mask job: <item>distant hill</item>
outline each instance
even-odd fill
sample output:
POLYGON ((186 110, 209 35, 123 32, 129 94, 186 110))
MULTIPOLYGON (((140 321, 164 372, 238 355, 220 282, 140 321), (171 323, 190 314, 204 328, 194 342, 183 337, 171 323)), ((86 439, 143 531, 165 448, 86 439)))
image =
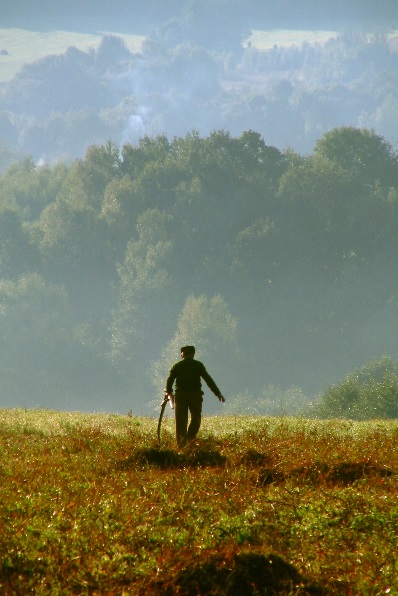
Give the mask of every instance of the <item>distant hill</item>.
MULTIPOLYGON (((0 84, 13 78, 24 64, 29 64, 49 55, 58 55, 63 53, 72 46, 84 51, 92 49, 97 49, 105 32, 93 34, 70 31, 53 30, 44 32, 21 29, 11 28, 7 29, 0 29, 0 84)), ((131 52, 136 52, 140 51, 144 36, 121 34, 117 33, 118 37, 122 38, 131 52)))
POLYGON ((288 146, 305 153, 311 152, 318 137, 335 126, 348 125, 373 129, 394 144, 398 135, 396 78, 397 54, 398 3, 387 0, 378 3, 335 0, 332 7, 324 1, 302 0, 299 12, 295 1, 220 0, 172 1, 161 4, 158 0, 118 2, 116 11, 108 0, 71 2, 32 2, 23 6, 20 0, 1 8, 0 51, 0 173, 18 155, 30 154, 40 163, 83 156, 89 144, 103 143, 110 139, 118 144, 135 143, 144 135, 168 134, 172 138, 196 129, 205 136, 215 130, 226 129, 236 136, 249 129, 258 131, 270 144, 280 148, 288 146))

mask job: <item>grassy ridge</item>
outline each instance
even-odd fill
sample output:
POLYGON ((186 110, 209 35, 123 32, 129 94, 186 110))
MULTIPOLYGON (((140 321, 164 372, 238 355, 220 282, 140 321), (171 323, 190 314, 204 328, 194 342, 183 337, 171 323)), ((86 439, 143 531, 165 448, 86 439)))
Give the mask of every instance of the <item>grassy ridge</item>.
POLYGON ((222 417, 205 418, 199 442, 181 453, 175 450, 171 420, 166 418, 160 448, 156 442, 156 420, 123 416, 71 414, 44 411, 0 410, 0 593, 5 594, 349 594, 398 594, 398 556, 396 547, 398 535, 398 422, 315 421, 311 420, 222 417))

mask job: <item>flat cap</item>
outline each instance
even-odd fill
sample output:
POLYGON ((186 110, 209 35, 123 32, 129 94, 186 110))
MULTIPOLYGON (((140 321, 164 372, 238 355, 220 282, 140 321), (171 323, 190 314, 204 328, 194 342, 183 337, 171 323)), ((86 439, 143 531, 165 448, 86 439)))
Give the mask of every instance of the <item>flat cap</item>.
POLYGON ((195 347, 193 346, 183 346, 180 351, 183 353, 195 353, 195 347))

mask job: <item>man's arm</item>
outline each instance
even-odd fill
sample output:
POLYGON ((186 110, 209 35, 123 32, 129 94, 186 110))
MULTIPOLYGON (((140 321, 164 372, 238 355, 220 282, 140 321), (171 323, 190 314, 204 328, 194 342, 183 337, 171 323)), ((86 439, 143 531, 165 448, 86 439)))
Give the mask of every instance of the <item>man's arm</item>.
POLYGON ((201 373, 201 375, 204 380, 213 393, 217 396, 220 401, 224 403, 225 399, 214 381, 207 371, 203 365, 202 375, 201 373))
POLYGON ((173 384, 176 377, 175 367, 173 366, 170 371, 169 375, 166 382, 166 392, 168 395, 172 395, 173 391, 173 384))

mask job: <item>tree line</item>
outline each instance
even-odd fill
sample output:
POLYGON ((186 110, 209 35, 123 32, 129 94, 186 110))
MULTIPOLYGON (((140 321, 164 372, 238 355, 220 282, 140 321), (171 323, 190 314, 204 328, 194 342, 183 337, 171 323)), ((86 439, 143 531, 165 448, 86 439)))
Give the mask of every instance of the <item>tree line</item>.
MULTIPOLYGON (((304 155, 267 145, 258 132, 248 130, 236 138, 222 129, 202 138, 195 130, 183 137, 143 137, 137 145, 92 145, 84 157, 71 163, 39 166, 28 156, 10 167, 0 178, 0 326, 2 397, 5 405, 60 407, 70 409, 148 412, 160 399, 165 378, 183 343, 195 343, 198 358, 203 360, 232 404, 264 403, 267 411, 278 411, 275 399, 289 412, 371 358, 386 354, 397 357, 398 285, 397 260, 398 161, 392 145, 371 130, 346 127, 331 130, 319 139, 312 154, 304 155)), ((208 399, 208 412, 217 407, 208 399)))

